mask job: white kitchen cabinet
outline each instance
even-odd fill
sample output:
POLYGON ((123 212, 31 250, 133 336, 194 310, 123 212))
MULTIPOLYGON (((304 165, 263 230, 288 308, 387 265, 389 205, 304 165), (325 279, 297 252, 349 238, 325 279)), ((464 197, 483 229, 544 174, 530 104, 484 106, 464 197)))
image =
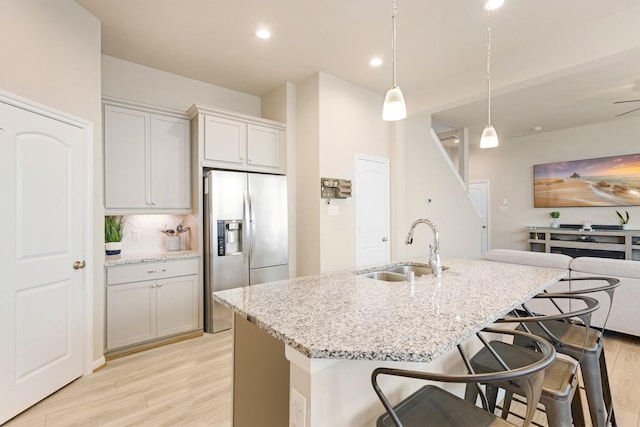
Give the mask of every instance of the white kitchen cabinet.
POLYGON ((270 127, 256 125, 252 124, 247 126, 247 163, 254 166, 277 169, 282 168, 282 163, 284 147, 282 131, 278 129, 270 127))
POLYGON ((117 105, 104 104, 104 165, 105 187, 105 206, 107 213, 146 213, 150 211, 172 213, 189 212, 191 208, 190 192, 190 156, 189 121, 178 114, 160 113, 149 109, 125 107, 117 105))
POLYGON ((247 149, 246 145, 247 137, 246 133, 247 129, 246 123, 234 120, 230 120, 213 116, 207 116, 205 119, 205 145, 204 149, 205 153, 205 159, 210 160, 241 165, 246 163, 246 155, 247 149))
POLYGON ((193 331, 198 329, 201 307, 198 289, 198 259, 188 259, 184 260, 111 266, 107 267, 107 297, 106 350, 110 351, 121 348, 193 331))
POLYGON ((156 338, 156 315, 155 302, 156 296, 155 287, 156 281, 145 281, 107 287, 107 350, 113 349, 150 340, 156 338))
POLYGON ((286 174, 286 139, 284 124, 268 120, 195 105, 188 111, 195 123, 198 130, 197 140, 200 148, 199 159, 203 167, 286 174))

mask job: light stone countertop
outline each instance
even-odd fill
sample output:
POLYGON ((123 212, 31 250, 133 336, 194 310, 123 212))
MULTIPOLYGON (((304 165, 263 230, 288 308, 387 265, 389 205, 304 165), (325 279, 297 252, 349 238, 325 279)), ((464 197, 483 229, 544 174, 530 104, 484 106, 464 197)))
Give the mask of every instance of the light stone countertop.
POLYGON ((200 256, 199 252, 195 251, 172 251, 161 250, 157 251, 150 251, 126 253, 122 253, 118 255, 105 255, 105 267, 126 264, 133 264, 149 262, 154 262, 192 258, 199 258, 200 256))
MULTIPOLYGON (((567 275, 569 271, 478 260, 445 259, 444 265, 450 268, 438 279, 432 275, 415 278, 413 286, 407 282, 386 282, 357 276, 353 269, 216 292, 214 299, 309 358, 424 362, 432 361, 465 339, 567 275)), ((426 264, 426 258, 414 258, 410 264, 426 264)), ((360 272, 379 270, 383 265, 356 270, 360 272)))

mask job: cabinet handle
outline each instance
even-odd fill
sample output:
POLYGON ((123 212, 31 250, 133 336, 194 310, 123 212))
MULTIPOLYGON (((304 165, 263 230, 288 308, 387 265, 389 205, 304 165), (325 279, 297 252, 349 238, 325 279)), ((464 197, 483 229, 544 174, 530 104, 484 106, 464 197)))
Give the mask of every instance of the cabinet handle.
POLYGON ((166 272, 166 268, 164 268, 160 270, 147 270, 148 275, 149 274, 160 273, 166 272))
POLYGON ((150 203, 152 204, 151 205, 155 206, 156 204, 156 202, 154 201, 150 203))
POLYGON ((160 283, 158 283, 157 286, 158 288, 164 286, 160 283))
POLYGON ((240 160, 244 160, 244 157, 240 156, 239 159, 240 160))

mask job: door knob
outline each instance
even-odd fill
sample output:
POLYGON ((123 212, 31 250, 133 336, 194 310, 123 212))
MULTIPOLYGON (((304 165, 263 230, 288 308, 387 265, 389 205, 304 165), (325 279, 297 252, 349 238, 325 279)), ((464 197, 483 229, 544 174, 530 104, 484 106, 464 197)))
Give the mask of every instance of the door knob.
POLYGON ((382 238, 383 243, 384 242, 387 242, 388 240, 388 239, 386 236, 382 238))
POLYGON ((77 270, 82 269, 84 269, 86 265, 86 263, 83 259, 83 261, 76 261, 73 265, 73 269, 77 270))

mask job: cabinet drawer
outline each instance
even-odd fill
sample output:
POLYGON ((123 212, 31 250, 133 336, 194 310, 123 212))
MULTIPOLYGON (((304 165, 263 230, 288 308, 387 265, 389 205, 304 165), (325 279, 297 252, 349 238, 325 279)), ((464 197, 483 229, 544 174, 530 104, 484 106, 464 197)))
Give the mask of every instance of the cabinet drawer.
POLYGON ((111 285, 132 282, 170 277, 189 275, 198 273, 198 266, 199 258, 174 261, 153 262, 115 266, 111 266, 106 269, 107 285, 111 285))

